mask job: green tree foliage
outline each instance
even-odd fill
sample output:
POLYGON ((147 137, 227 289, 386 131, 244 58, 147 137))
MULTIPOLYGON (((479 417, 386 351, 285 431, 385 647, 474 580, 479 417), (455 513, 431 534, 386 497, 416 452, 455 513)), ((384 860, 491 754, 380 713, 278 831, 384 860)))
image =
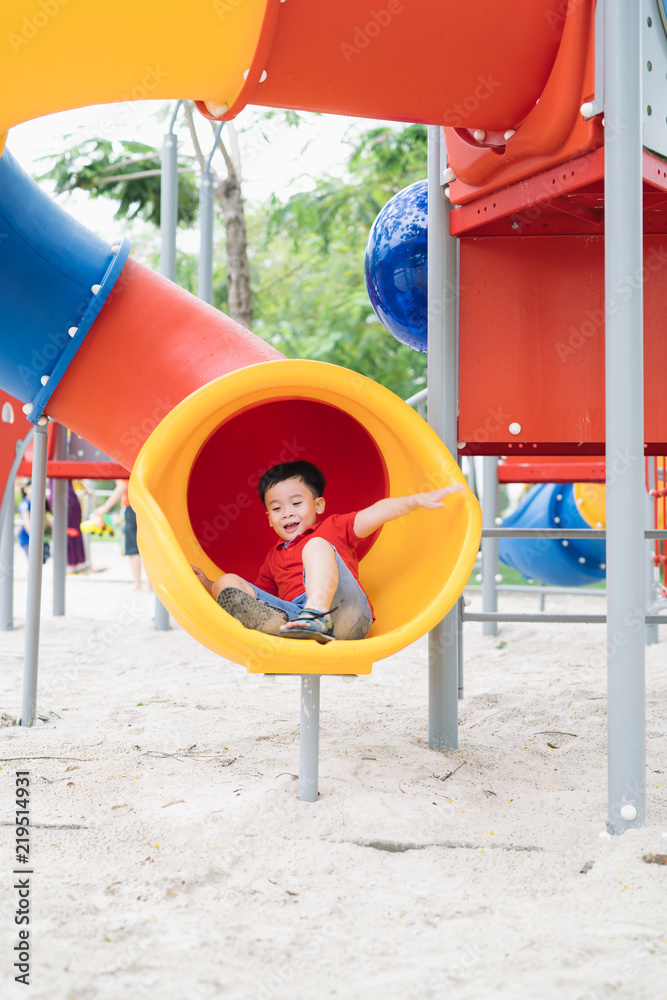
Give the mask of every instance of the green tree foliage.
POLYGON ((288 357, 319 360, 341 365, 371 377, 406 399, 426 384, 426 357, 397 342, 379 323, 371 307, 364 280, 364 252, 369 229, 382 207, 397 191, 426 175, 426 127, 415 125, 400 130, 389 126, 366 131, 354 142, 345 177, 323 176, 310 192, 296 194, 284 202, 274 197, 268 207, 253 217, 250 228, 250 246, 261 246, 251 257, 255 317, 254 330, 288 357))
MULTIPOLYGON (((136 141, 116 141, 92 138, 74 144, 61 153, 49 169, 37 179, 55 182, 57 195, 77 188, 87 191, 92 198, 105 197, 117 202, 116 218, 131 220, 140 218, 160 226, 160 153, 150 146, 136 141)), ((198 210, 198 194, 194 173, 179 173, 179 223, 186 227, 193 224, 198 210)), ((181 165, 185 170, 192 167, 191 160, 182 159, 181 165)))

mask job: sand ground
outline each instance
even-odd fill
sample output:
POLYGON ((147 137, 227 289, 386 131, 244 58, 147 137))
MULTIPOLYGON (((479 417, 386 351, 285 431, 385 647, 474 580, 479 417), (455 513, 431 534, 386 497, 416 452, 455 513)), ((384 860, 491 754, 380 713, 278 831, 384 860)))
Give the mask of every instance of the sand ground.
MULTIPOLYGON (((92 548, 97 573, 68 579, 66 618, 51 617, 51 564, 46 567, 37 723, 32 729, 11 725, 20 712, 24 639, 25 567, 17 551, 16 628, 0 635, 0 821, 0 996, 40 1000, 223 1000, 320 1000, 421 1000, 509 998, 654 1000, 667 997, 667 867, 644 863, 642 855, 667 852, 665 687, 667 683, 667 627, 647 653, 648 825, 615 838, 606 837, 606 748, 604 626, 503 625, 497 637, 483 637, 478 623, 465 625, 465 698, 460 703, 460 749, 439 753, 428 748, 426 639, 375 666, 371 677, 322 679, 320 800, 312 805, 298 801, 299 678, 253 676, 202 648, 182 630, 153 631, 153 594, 131 592, 128 566, 112 544, 92 548), (31 971, 29 988, 15 983, 14 771, 26 768, 31 776, 31 971)), ((550 597, 547 610, 603 609, 602 598, 550 597)), ((502 598, 505 609, 537 609, 534 595, 502 598)))

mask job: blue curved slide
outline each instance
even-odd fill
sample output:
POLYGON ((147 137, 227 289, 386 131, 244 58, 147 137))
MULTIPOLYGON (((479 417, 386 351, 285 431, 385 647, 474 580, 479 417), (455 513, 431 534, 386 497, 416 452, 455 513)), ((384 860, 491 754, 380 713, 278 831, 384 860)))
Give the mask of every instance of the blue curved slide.
MULTIPOLYGON (((534 539, 500 539, 499 556, 502 562, 519 571, 524 577, 549 585, 573 587, 596 583, 606 577, 606 542, 599 540, 538 538, 534 539)), ((591 528, 580 515, 574 497, 572 484, 539 484, 530 491, 512 514, 503 519, 502 526, 506 528, 591 528)))

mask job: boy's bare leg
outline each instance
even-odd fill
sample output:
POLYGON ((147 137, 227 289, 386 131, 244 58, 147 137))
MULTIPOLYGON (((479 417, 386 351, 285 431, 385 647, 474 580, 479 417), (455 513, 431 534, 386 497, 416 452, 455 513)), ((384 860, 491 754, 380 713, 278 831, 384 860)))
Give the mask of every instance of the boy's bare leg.
POLYGON ((241 590, 255 599, 257 595, 251 585, 237 574, 230 573, 224 574, 213 581, 208 578, 200 568, 192 566, 194 572, 198 579, 213 598, 216 600, 221 590, 226 588, 231 587, 241 590))
POLYGON ((129 560, 134 584, 133 589, 135 591, 142 591, 142 564, 140 554, 129 555, 129 560))
MULTIPOLYGON (((338 571, 336 563, 336 552, 328 542, 319 538, 313 538, 303 547, 303 564, 305 573, 306 607, 327 613, 330 609, 338 583, 338 571)), ((288 623, 283 629, 289 629, 292 623, 288 623)))

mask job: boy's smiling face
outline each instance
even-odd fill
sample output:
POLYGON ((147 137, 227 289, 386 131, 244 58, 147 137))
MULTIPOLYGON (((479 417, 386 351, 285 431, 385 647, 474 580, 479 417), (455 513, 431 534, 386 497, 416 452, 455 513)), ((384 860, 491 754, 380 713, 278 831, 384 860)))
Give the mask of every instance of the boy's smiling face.
POLYGON ((323 497, 315 497, 309 487, 300 478, 292 478, 279 483, 267 490, 264 499, 269 522, 281 539, 288 542, 316 524, 318 515, 324 511, 325 501, 323 497))

